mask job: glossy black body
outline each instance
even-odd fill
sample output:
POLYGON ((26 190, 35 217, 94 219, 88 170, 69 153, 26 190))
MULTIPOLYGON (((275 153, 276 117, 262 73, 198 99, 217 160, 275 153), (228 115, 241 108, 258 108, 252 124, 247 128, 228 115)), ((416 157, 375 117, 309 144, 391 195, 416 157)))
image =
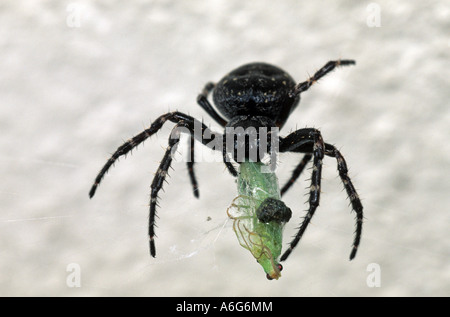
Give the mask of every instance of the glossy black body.
POLYGON ((266 63, 250 63, 235 69, 222 78, 216 85, 213 91, 213 101, 217 109, 225 117, 230 120, 240 116, 265 117, 269 118, 280 128, 284 125, 289 115, 295 108, 298 104, 300 100, 300 95, 291 96, 290 94, 296 85, 294 79, 286 72, 280 68, 266 63))

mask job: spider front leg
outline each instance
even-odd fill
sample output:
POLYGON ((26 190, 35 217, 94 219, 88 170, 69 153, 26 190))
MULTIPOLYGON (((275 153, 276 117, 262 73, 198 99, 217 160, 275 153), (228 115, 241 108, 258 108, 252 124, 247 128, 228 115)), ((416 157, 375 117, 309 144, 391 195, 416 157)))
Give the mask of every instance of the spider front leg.
MULTIPOLYGON (((151 186, 150 217, 149 227, 150 245, 150 252, 153 257, 155 256, 154 235, 154 227, 156 211, 156 205, 157 195, 163 184, 172 160, 172 152, 176 147, 179 141, 179 132, 180 128, 185 128, 185 131, 190 134, 192 143, 192 137, 198 140, 204 145, 214 150, 219 150, 213 147, 214 142, 210 142, 210 139, 220 138, 220 134, 212 133, 207 126, 192 117, 176 111, 162 115, 153 122, 150 127, 129 140, 119 147, 105 164, 98 174, 89 192, 90 199, 94 196, 99 184, 112 165, 116 162, 118 158, 127 154, 152 135, 159 131, 165 122, 170 121, 177 124, 169 140, 169 146, 155 176, 151 186), (209 138, 205 138, 205 132, 208 132, 209 138)), ((192 180, 192 176, 194 176, 194 194, 196 190, 196 180, 192 169, 188 169, 192 180)), ((191 157, 193 154, 193 148, 190 142, 191 148, 191 157)))
POLYGON ((297 233, 294 238, 290 243, 288 248, 281 257, 280 261, 285 261, 296 246, 300 240, 309 224, 320 202, 320 190, 321 182, 322 162, 325 150, 325 144, 319 131, 315 129, 302 129, 294 132, 285 138, 280 140, 280 152, 293 151, 306 145, 312 145, 313 161, 313 167, 311 181, 309 203, 309 209, 297 233))
POLYGON ((89 192, 89 198, 93 197, 100 183, 113 164, 122 156, 124 156, 152 135, 159 131, 164 124, 168 121, 178 123, 182 121, 188 124, 192 129, 197 126, 200 127, 201 133, 197 133, 193 136, 197 138, 205 145, 208 145, 208 140, 203 139, 204 130, 209 130, 207 126, 192 117, 176 111, 162 115, 153 122, 150 127, 127 141, 117 149, 114 153, 108 160, 96 177, 94 183, 89 192))
POLYGON ((291 97, 297 96, 303 92, 307 90, 320 79, 329 73, 337 67, 342 66, 353 65, 357 63, 353 60, 338 60, 334 61, 330 61, 324 66, 320 69, 311 77, 306 81, 297 84, 294 88, 290 93, 291 97))

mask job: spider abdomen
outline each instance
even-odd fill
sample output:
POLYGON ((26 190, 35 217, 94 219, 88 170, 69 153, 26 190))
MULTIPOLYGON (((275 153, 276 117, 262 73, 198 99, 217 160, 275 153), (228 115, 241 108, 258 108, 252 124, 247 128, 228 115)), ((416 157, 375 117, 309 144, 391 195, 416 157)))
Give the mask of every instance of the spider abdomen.
POLYGON ((292 111, 299 102, 299 96, 290 97, 289 94, 296 84, 292 77, 283 70, 275 66, 264 63, 251 63, 242 66, 232 71, 219 81, 213 91, 213 100, 217 108, 226 118, 230 119, 240 115, 245 115, 266 116, 276 121, 285 109, 292 111))

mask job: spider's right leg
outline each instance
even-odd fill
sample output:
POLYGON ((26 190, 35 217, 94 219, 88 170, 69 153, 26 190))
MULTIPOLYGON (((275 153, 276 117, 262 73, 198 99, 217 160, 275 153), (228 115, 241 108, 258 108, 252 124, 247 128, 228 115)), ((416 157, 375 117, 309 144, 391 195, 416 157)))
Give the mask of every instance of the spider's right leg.
POLYGON ((346 162, 342 155, 335 146, 325 143, 325 155, 336 158, 337 163, 337 167, 340 177, 348 196, 350 200, 351 205, 356 214, 356 227, 354 241, 352 246, 352 250, 350 256, 350 261, 355 257, 360 243, 362 231, 363 219, 363 207, 361 201, 351 180, 348 174, 348 170, 346 162))
POLYGON ((227 121, 222 118, 215 110, 210 103, 207 98, 210 93, 214 88, 215 84, 211 82, 208 82, 205 86, 202 92, 198 95, 197 99, 197 103, 217 122, 222 126, 225 127, 227 123, 227 121))
POLYGON ((194 196, 199 199, 199 194, 198 183, 194 172, 195 156, 194 157, 195 151, 195 139, 193 134, 191 134, 188 141, 188 149, 189 155, 187 165, 188 172, 191 182, 193 189, 194 196))
POLYGON ((357 63, 353 60, 338 60, 334 61, 330 61, 324 66, 320 69, 311 77, 306 81, 300 83, 296 85, 290 94, 293 96, 297 96, 303 92, 307 90, 320 79, 332 71, 337 67, 342 66, 354 65, 357 63))
MULTIPOLYGON (((201 93, 197 96, 197 103, 217 122, 222 126, 225 126, 227 123, 215 110, 210 103, 207 98, 210 93, 214 88, 215 84, 209 81, 205 86, 201 93)), ((190 177, 191 183, 193 187, 194 195, 197 199, 199 197, 199 193, 198 184, 195 176, 194 167, 195 162, 194 157, 194 138, 192 135, 188 144, 188 148, 190 153, 190 156, 187 164, 188 172, 190 177)))
POLYGON ((281 189, 281 196, 283 196, 287 191, 294 183, 298 178, 303 171, 308 162, 311 160, 312 156, 311 154, 305 154, 302 160, 301 161, 294 170, 290 178, 281 189))
MULTIPOLYGON (((199 122, 194 119, 191 120, 181 121, 174 127, 170 136, 167 149, 153 180, 151 186, 150 203, 149 226, 149 239, 150 253, 152 257, 155 257, 156 251, 154 239, 155 235, 154 229, 155 225, 156 209, 159 190, 161 190, 171 164, 175 152, 179 142, 181 132, 189 133, 192 141, 193 136, 201 140, 204 145, 210 147, 210 145, 205 137, 205 132, 211 133, 206 126, 202 126, 201 135, 197 135, 196 127, 199 122)), ((220 134, 215 134, 214 138, 219 137, 220 139, 220 134)), ((215 147, 211 149, 218 150, 215 147)))
POLYGON ((224 135, 223 140, 222 155, 223 161, 226 166, 228 170, 232 175, 232 176, 237 177, 238 175, 238 173, 231 162, 231 160, 228 154, 227 149, 227 137, 228 136, 224 135))
POLYGON ((313 159, 313 166, 311 180, 309 203, 309 209, 297 233, 294 238, 290 243, 288 249, 283 254, 280 259, 281 262, 287 259, 302 237, 312 218, 319 204, 321 187, 322 160, 324 159, 325 145, 322 137, 320 131, 314 129, 304 128, 296 131, 288 135, 286 138, 280 139, 280 152, 297 152, 298 150, 306 147, 311 149, 310 154, 312 151, 313 159))
POLYGON ((165 179, 173 159, 173 155, 175 152, 179 142, 180 136, 180 132, 179 127, 185 126, 180 121, 173 129, 171 134, 169 138, 169 143, 164 156, 158 168, 151 185, 150 203, 149 224, 149 239, 150 253, 152 257, 155 257, 156 251, 154 240, 155 234, 154 230, 155 224, 156 209, 157 203, 158 193, 162 188, 165 179))

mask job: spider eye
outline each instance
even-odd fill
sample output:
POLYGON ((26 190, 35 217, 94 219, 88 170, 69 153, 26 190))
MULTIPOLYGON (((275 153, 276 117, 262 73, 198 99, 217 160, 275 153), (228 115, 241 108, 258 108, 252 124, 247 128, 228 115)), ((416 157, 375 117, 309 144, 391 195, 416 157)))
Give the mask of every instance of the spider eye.
POLYGON ((267 272, 266 277, 268 280, 272 280, 274 278, 270 277, 270 276, 267 272))
POLYGON ((281 271, 283 270, 283 266, 280 264, 277 265, 277 266, 280 272, 281 271))

